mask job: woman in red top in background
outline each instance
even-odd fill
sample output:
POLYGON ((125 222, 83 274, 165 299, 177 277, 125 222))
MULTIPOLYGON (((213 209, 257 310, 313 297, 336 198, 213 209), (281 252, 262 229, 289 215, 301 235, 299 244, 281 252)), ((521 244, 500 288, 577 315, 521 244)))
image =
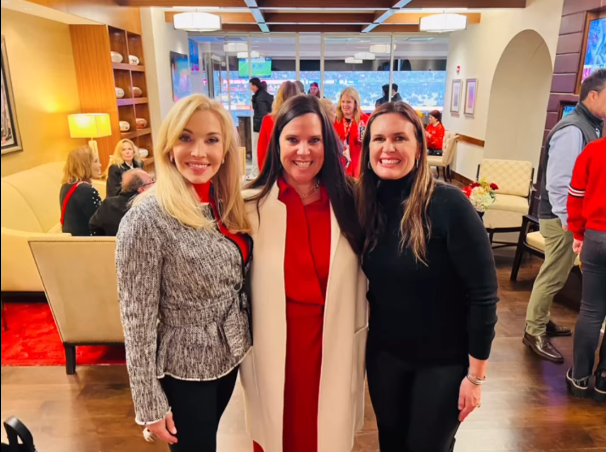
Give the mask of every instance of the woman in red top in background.
POLYGON ((370 116, 364 113, 361 109, 361 99, 359 93, 353 88, 349 87, 342 92, 337 106, 337 119, 335 123, 335 128, 340 139, 344 146, 344 154, 347 161, 347 174, 358 179, 360 172, 359 164, 360 158, 362 141, 366 128, 370 116))
MULTIPOLYGON (((576 163, 569 191, 568 206, 568 226, 574 237, 574 251, 581 256, 583 268, 583 296, 580 313, 575 331, 574 350, 574 367, 567 373, 567 383, 572 394, 579 397, 587 397, 589 393, 589 383, 593 374, 596 350, 599 345, 601 328, 606 317, 606 137, 590 144, 579 157, 576 163)), ((595 399, 606 403, 606 341, 601 345, 600 359, 595 376, 595 399)))
POLYGON ((427 126, 426 133, 427 146, 429 155, 434 155, 441 156, 443 151, 443 144, 445 132, 445 129, 441 122, 442 118, 441 111, 435 110, 430 113, 429 118, 430 124, 427 126))
POLYGON ((355 208, 353 184, 347 177, 341 162, 341 146, 330 122, 318 99, 312 96, 298 96, 289 100, 278 113, 266 163, 259 177, 245 196, 248 200, 249 219, 252 223, 255 257, 252 272, 253 350, 244 361, 241 376, 245 392, 248 427, 257 452, 343 452, 353 449, 355 432, 363 426, 365 352, 367 332, 366 279, 361 272, 358 255, 361 239, 355 208))
POLYGON ((301 93, 295 83, 288 81, 281 85, 279 89, 273 105, 272 113, 264 117, 260 131, 257 149, 259 172, 262 171, 265 161, 270 140, 274 125, 274 119, 282 106, 287 100, 301 93))

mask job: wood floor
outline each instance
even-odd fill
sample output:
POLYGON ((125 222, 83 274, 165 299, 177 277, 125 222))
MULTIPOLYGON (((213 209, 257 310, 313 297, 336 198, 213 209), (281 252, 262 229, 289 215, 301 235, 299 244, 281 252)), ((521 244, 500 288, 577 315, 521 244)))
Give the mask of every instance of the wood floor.
MULTIPOLYGON (((583 451, 606 452, 606 406, 589 400, 576 400, 567 396, 564 376, 572 358, 572 339, 564 338, 553 341, 567 357, 566 365, 560 366, 535 359, 521 343, 526 306, 540 260, 534 258, 525 264, 518 283, 509 283, 509 274, 513 258, 512 250, 496 252, 501 286, 500 320, 489 371, 489 380, 485 387, 483 405, 462 427, 459 434, 456 452, 504 451, 527 452, 557 451, 562 452, 583 451)), ((167 452, 163 445, 148 445, 142 440, 140 428, 135 425, 126 371, 123 367, 100 367, 96 368, 79 368, 76 377, 66 377, 63 368, 3 368, 1 372, 1 416, 3 420, 12 414, 19 416, 33 429, 39 452, 167 452)), ((221 426, 219 452, 252 452, 252 446, 245 433, 242 394, 238 389, 221 426)), ((354 452, 378 452, 376 424, 370 403, 368 403, 365 428, 357 437, 354 452)), ((553 308, 553 319, 573 328, 577 317, 574 310, 559 304, 553 308)), ((579 292, 579 281, 573 275, 567 288, 559 298, 560 302, 574 304, 579 292)))

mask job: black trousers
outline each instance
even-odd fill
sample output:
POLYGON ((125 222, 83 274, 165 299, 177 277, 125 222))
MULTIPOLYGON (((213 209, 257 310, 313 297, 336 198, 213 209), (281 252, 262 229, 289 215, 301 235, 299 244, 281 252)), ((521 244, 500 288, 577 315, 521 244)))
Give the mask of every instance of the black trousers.
MULTIPOLYGON (((596 352, 600 342, 600 334, 603 323, 606 318, 606 233, 593 230, 586 230, 583 250, 581 258, 583 266, 583 295, 580 313, 575 331, 574 348, 574 360, 573 377, 578 380, 582 380, 591 377, 594 369, 596 352)), ((606 371, 606 341, 603 341, 600 351, 597 372, 606 371)))
POLYGON ((217 452, 217 434, 220 421, 228 405, 233 393, 237 379, 238 368, 226 376, 216 381, 202 382, 190 382, 167 377, 160 381, 172 409, 177 435, 178 443, 170 447, 171 452, 217 452))
POLYGON ((458 403, 460 387, 468 369, 464 366, 420 366, 404 362, 392 354, 374 345, 372 338, 369 342, 367 357, 367 368, 369 389, 378 424, 380 452, 450 452, 454 450, 455 436, 460 425, 458 418, 459 414, 458 403))

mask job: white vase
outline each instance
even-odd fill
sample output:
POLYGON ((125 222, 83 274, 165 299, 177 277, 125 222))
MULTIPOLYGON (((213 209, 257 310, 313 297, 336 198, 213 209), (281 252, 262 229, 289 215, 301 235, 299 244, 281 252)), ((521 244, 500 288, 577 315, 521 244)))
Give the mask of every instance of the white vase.
POLYGON ((125 95, 125 91, 122 89, 117 87, 115 88, 116 96, 119 99, 123 99, 125 95))
POLYGON ((140 63, 140 62, 139 58, 133 55, 130 55, 129 57, 129 61, 131 65, 139 65, 140 63))
POLYGON ((137 129, 139 129, 139 130, 147 128, 148 123, 147 120, 146 120, 142 118, 137 118, 136 121, 137 125, 137 129))
POLYGON ((146 149, 139 149, 139 153, 141 158, 147 158, 149 155, 149 151, 146 149))
POLYGON ((129 132, 131 127, 129 122, 125 121, 120 121, 120 128, 121 132, 129 132))
POLYGON ((113 63, 122 63, 124 60, 123 56, 120 53, 111 51, 111 58, 113 63))
POLYGON ((143 95, 143 93, 141 89, 137 87, 133 87, 133 97, 138 98, 142 97, 143 95))

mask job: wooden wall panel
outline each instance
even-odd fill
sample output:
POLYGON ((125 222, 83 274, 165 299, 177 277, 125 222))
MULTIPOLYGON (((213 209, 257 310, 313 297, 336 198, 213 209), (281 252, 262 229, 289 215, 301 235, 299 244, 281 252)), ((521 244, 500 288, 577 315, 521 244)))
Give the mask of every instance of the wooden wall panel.
POLYGON ((603 0, 565 0, 564 4, 563 13, 563 17, 573 14, 578 13, 586 13, 593 10, 599 9, 603 6, 605 6, 603 0))
POLYGON ((118 5, 114 0, 28 0, 28 1, 65 12, 80 17, 91 20, 100 24, 108 25, 127 30, 134 33, 141 34, 141 26, 140 11, 138 7, 127 7, 118 5))
POLYGON ((585 27, 586 21, 586 13, 584 12, 579 13, 564 17, 561 24, 560 31, 560 35, 583 32, 585 27))
POLYGON ((554 74, 576 73, 579 67, 581 58, 581 52, 575 53, 562 55, 558 55, 555 62, 554 69, 554 74))
MULTIPOLYGON (((115 93, 114 75, 110 55, 111 51, 108 31, 106 26, 100 25, 71 25, 70 30, 72 41, 73 52, 82 112, 87 113, 106 113, 110 115, 113 136, 120 136, 119 117, 115 93)), ((111 137, 98 139, 99 154, 104 168, 113 152, 116 140, 111 137)))
POLYGON ((559 39, 556 54, 559 55, 563 54, 581 52, 582 50, 584 38, 584 33, 580 32, 578 33, 561 35, 559 39))

